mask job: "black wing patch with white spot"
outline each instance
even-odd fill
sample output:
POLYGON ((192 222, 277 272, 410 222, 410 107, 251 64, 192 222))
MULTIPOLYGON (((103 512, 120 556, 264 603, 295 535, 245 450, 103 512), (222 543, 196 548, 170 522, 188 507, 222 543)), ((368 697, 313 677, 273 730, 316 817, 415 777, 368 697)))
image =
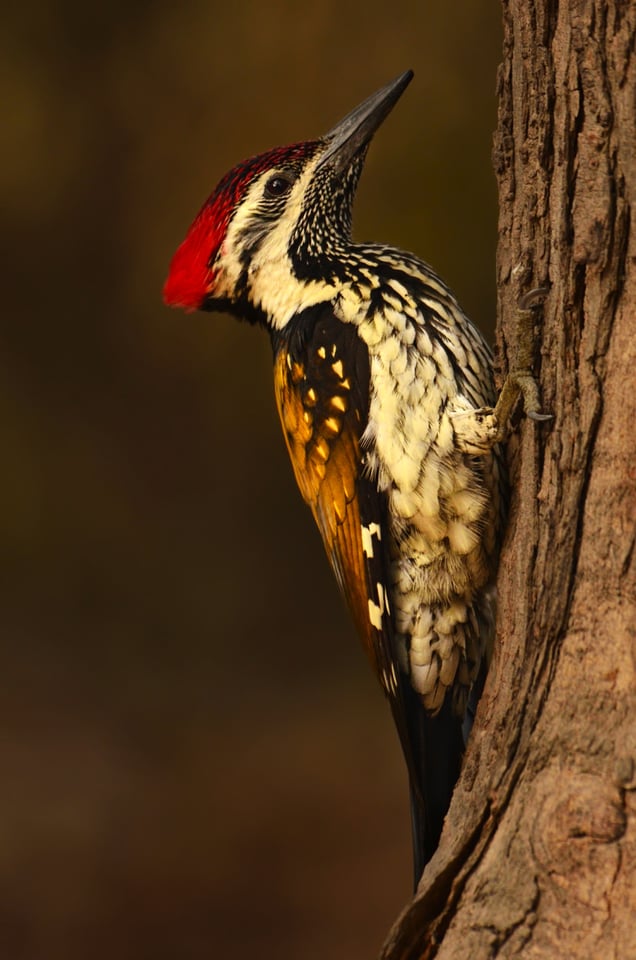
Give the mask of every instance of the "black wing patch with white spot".
POLYGON ((358 336, 356 328, 335 318, 330 307, 320 306, 300 315, 275 345, 275 387, 277 403, 285 437, 299 489, 312 510, 341 590, 345 596, 374 669, 386 690, 390 691, 396 668, 390 642, 390 617, 388 613, 388 588, 381 544, 381 530, 384 523, 382 497, 363 473, 363 455, 359 441, 368 421, 369 365, 367 348, 358 336))

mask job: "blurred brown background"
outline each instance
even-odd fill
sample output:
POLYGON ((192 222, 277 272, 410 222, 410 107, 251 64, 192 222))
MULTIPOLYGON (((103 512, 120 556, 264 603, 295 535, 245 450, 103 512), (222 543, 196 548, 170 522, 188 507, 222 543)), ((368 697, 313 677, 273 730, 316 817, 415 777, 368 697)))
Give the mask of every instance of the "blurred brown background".
POLYGON ((71 4, 41 1, 4 10, 0 65, 4 98, 0 185, 3 232, 0 356, 2 632, 0 846, 0 960, 79 960, 83 958, 365 958, 373 956, 410 890, 411 867, 406 782, 387 709, 348 622, 308 512, 295 489, 273 405, 267 337, 224 317, 168 312, 159 296, 169 260, 198 207, 227 168, 253 152, 323 133, 363 97, 409 66, 416 78, 371 150, 357 205, 355 235, 411 248, 434 264, 483 328, 493 323, 496 202, 490 155, 500 37, 498 4, 477 0, 413 2, 326 0, 314 6, 291 1, 71 4))

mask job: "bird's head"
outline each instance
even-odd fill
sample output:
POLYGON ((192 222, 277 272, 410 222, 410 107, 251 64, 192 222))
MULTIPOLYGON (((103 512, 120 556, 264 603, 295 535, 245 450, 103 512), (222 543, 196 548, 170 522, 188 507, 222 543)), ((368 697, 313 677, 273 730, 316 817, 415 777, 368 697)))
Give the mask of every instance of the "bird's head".
POLYGON ((322 138, 268 151, 239 164, 226 174, 203 206, 173 258, 164 288, 164 302, 187 311, 228 309, 250 319, 262 319, 274 327, 282 328, 295 310, 325 299, 337 257, 350 235, 353 199, 369 142, 414 75, 409 70, 366 99, 322 138))

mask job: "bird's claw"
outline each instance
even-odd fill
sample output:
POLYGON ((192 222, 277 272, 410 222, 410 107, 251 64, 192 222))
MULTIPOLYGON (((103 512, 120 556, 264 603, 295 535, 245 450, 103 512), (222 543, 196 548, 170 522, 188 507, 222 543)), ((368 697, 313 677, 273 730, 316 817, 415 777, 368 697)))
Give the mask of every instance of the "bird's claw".
POLYGON ((524 312, 539 307, 549 292, 550 287, 538 287, 530 290, 520 298, 518 305, 518 310, 524 312))
POLYGON ((523 398, 524 409, 527 417, 536 422, 544 422, 553 419, 553 415, 540 412, 539 390, 537 382, 531 371, 534 345, 534 322, 536 310, 541 307, 543 300, 550 290, 546 287, 537 287, 529 291, 521 298, 516 312, 517 332, 516 362, 505 379, 494 413, 500 425, 499 432, 501 436, 506 436, 509 429, 509 419, 519 397, 523 398))

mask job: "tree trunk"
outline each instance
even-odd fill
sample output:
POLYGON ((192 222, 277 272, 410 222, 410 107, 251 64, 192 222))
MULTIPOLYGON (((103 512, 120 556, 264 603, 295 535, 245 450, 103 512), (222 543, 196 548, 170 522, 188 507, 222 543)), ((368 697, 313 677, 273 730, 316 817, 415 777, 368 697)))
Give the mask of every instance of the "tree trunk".
POLYGON ((498 271, 500 310, 499 345, 507 366, 515 351, 514 309, 521 296, 533 287, 550 287, 537 336, 537 363, 544 408, 555 415, 548 425, 523 421, 509 445, 513 492, 508 533, 500 564, 497 649, 439 849, 423 875, 418 894, 397 922, 383 950, 384 960, 415 958, 636 958, 636 660, 633 552, 636 516, 636 238, 629 225, 636 192, 636 7, 631 0, 504 0, 504 59, 499 78, 500 108, 494 155, 501 202, 498 271))

